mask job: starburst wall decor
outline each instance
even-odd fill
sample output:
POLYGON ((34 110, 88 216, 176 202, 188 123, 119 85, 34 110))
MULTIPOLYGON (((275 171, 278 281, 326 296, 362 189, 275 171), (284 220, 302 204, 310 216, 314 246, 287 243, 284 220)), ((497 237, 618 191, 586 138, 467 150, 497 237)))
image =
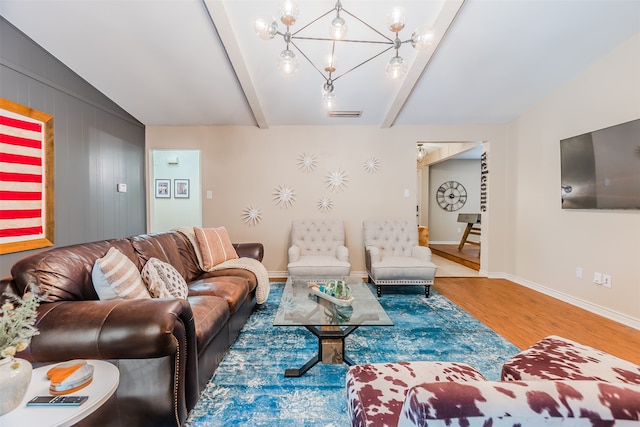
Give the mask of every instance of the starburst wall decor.
POLYGON ((348 182, 347 176, 345 171, 338 169, 339 170, 330 171, 325 179, 327 186, 331 191, 340 191, 344 190, 347 186, 347 180, 348 182))
POLYGON ((254 226, 258 224, 261 220, 261 211, 249 204, 243 211, 242 217, 244 222, 249 225, 254 226))
POLYGON ((303 153, 299 155, 297 163, 299 168, 304 172, 312 172, 317 166, 317 161, 316 156, 312 154, 303 153))
POLYGON ((364 162, 364 169, 369 173, 376 173, 379 169, 380 165, 380 161, 374 156, 372 156, 364 162))
POLYGON ((333 206, 333 203, 331 199, 327 197, 323 197, 318 200, 317 205, 318 209, 322 212, 327 212, 331 210, 333 206))
POLYGON ((293 189, 285 185, 281 185, 274 189, 273 198, 277 205, 282 207, 287 208, 291 206, 295 200, 295 193, 293 189))

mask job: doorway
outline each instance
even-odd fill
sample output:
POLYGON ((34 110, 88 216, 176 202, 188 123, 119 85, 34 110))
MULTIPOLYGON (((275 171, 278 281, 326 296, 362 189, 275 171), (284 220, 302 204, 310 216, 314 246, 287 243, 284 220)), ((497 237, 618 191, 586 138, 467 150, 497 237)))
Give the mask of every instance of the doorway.
POLYGON ((149 189, 149 232, 158 232, 167 231, 180 226, 191 226, 202 227, 201 175, 200 170, 200 150, 152 150, 150 154, 149 189))

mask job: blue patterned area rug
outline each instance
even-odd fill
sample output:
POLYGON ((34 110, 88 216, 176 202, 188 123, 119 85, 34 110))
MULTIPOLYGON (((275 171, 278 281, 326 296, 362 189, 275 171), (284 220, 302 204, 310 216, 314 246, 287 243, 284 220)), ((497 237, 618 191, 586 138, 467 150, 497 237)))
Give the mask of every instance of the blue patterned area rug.
MULTIPOLYGON (((347 426, 345 379, 347 365, 317 364, 300 378, 284 378, 284 369, 300 367, 316 353, 318 348, 317 338, 303 327, 274 327, 273 322, 285 283, 273 283, 268 300, 253 313, 202 394, 186 423, 188 427, 235 426, 326 426, 336 427, 347 426)), ((427 360, 464 362, 476 367, 489 380, 499 380, 501 364, 518 353, 519 349, 432 289, 430 298, 424 298, 424 286, 391 288, 378 299, 396 326, 390 327, 361 327, 345 339, 346 353, 356 363, 427 360)))

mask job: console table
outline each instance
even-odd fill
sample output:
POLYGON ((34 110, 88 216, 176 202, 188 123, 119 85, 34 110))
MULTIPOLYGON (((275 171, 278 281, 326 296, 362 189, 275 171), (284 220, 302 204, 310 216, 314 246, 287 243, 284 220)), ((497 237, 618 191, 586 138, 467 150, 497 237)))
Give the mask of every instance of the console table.
POLYGON ((458 247, 458 251, 461 252, 465 244, 470 244, 479 246, 482 244, 478 241, 469 241, 468 239, 469 235, 481 236, 481 229, 479 225, 481 222, 481 214, 458 214, 457 222, 467 223, 465 230, 458 247))
POLYGON ((108 400, 116 390, 119 383, 119 370, 113 364, 99 360, 87 360, 88 363, 94 366, 94 373, 92 382, 85 387, 69 395, 87 395, 89 399, 79 406, 49 406, 27 407, 26 403, 35 396, 49 395, 49 381, 45 374, 53 365, 42 366, 33 370, 31 382, 23 400, 17 408, 5 414, 0 417, 0 427, 21 427, 25 426, 36 427, 70 426, 85 418, 96 410, 108 400))

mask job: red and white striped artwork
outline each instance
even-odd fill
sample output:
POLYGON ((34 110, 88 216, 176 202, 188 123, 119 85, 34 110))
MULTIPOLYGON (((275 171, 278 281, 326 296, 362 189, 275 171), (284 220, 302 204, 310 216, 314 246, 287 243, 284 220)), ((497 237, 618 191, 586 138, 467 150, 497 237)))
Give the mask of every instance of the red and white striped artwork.
MULTIPOLYGON (((47 211, 46 201, 47 189, 45 177, 46 123, 35 118, 23 115, 0 107, 0 246, 46 239, 47 211)), ((20 246, 20 250, 32 248, 20 246)))

